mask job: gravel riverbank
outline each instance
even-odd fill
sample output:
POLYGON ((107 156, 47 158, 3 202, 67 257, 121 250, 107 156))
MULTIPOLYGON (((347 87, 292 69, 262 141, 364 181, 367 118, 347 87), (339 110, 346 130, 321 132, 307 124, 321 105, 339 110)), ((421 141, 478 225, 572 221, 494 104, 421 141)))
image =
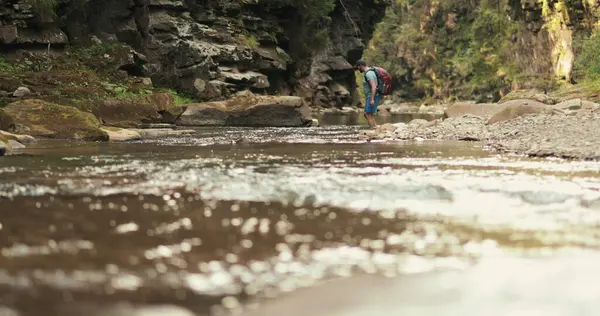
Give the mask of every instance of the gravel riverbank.
POLYGON ((408 124, 386 124, 373 131, 365 131, 360 137, 370 139, 418 140, 422 139, 479 141, 497 151, 521 154, 538 157, 545 157, 552 156, 557 157, 590 160, 600 160, 600 111, 578 111, 566 114, 554 113, 543 113, 523 115, 506 121, 494 124, 488 124, 488 118, 466 114, 462 116, 433 121, 415 120, 408 124))

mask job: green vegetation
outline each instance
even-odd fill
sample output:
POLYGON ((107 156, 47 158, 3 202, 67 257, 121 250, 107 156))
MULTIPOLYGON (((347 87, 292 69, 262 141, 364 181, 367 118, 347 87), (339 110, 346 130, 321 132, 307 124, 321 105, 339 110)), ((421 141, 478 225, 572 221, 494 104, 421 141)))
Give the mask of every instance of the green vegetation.
POLYGON ((300 53, 303 54, 310 50, 321 49, 327 45, 329 41, 329 36, 328 31, 331 21, 329 14, 335 9, 336 0, 293 0, 294 4, 298 9, 301 19, 299 26, 301 26, 299 32, 299 42, 305 44, 300 46, 300 53))
POLYGON ((33 8, 37 13, 41 15, 45 15, 53 17, 56 16, 56 10, 58 6, 58 0, 29 0, 30 3, 33 8))
MULTIPOLYGON (((144 83, 138 79, 129 77, 118 69, 128 57, 129 49, 113 44, 101 44, 84 47, 71 47, 64 53, 47 55, 47 53, 31 54, 21 59, 7 60, 0 58, 0 85, 9 92, 23 85, 31 87, 36 94, 36 98, 57 104, 73 106, 82 110, 90 110, 96 102, 108 99, 131 99, 156 92, 164 92, 171 93, 174 97, 177 105, 197 102, 175 91, 157 89, 144 83)), ((15 100, 10 97, 0 97, 0 108, 15 100)))
POLYGON ((257 48, 259 45, 259 43, 257 39, 254 35, 249 35, 241 34, 237 36, 237 40, 239 44, 245 45, 253 49, 257 48))
POLYGON ((582 36, 574 40, 574 50, 576 55, 573 72, 573 79, 580 81, 600 81, 600 32, 596 31, 589 36, 582 36))
POLYGON ((175 105, 181 106, 179 105, 198 103, 198 100, 189 97, 181 94, 176 91, 169 89, 162 89, 158 91, 172 94, 174 96, 175 100, 175 105))
POLYGON ((373 38, 365 54, 369 63, 384 66, 398 80, 397 93, 406 99, 432 99, 450 101, 460 99, 475 99, 479 101, 490 101, 513 89, 531 88, 546 89, 572 81, 600 79, 600 38, 593 30, 599 26, 600 5, 591 0, 539 0, 535 1, 517 0, 477 0, 473 1, 457 0, 438 1, 422 0, 397 0, 387 9, 385 18, 377 27, 373 38), (574 59, 573 75, 570 69, 574 59), (575 39, 571 47, 571 36, 575 39))

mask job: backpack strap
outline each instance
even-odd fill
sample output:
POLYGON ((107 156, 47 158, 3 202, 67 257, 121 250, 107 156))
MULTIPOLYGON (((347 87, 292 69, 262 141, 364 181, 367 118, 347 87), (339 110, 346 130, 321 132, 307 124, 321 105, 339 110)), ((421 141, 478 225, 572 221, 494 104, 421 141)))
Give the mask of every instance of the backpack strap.
POLYGON ((377 74, 374 68, 375 67, 370 67, 372 68, 367 69, 364 74, 364 78, 367 83, 368 81, 366 75, 369 71, 371 71, 375 72, 376 76, 376 85, 378 85, 378 81, 377 74))

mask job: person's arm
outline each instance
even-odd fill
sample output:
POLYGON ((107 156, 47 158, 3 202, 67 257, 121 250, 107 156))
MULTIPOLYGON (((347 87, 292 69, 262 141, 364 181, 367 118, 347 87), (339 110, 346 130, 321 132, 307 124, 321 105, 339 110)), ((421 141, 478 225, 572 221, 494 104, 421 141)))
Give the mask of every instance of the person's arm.
POLYGON ((377 90, 375 80, 372 79, 370 80, 369 81, 371 89, 371 98, 370 100, 372 106, 375 102, 375 96, 377 92, 376 90, 377 90))

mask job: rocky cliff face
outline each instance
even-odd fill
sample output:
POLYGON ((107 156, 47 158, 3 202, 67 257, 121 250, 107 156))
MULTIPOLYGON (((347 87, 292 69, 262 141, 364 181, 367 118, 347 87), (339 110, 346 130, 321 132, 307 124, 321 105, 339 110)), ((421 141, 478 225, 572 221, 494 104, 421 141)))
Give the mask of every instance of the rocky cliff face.
POLYGON ((384 1, 372 0, 335 0, 328 12, 315 12, 311 24, 307 24, 306 6, 315 1, 285 0, 4 0, 0 6, 0 48, 7 52, 23 49, 43 49, 60 50, 69 45, 83 45, 118 42, 131 46, 133 56, 121 68, 133 76, 151 77, 155 85, 172 88, 202 100, 224 99, 244 89, 263 94, 300 95, 312 104, 320 106, 340 106, 351 102, 351 92, 355 86, 352 65, 360 57, 376 23, 384 16, 384 1))

